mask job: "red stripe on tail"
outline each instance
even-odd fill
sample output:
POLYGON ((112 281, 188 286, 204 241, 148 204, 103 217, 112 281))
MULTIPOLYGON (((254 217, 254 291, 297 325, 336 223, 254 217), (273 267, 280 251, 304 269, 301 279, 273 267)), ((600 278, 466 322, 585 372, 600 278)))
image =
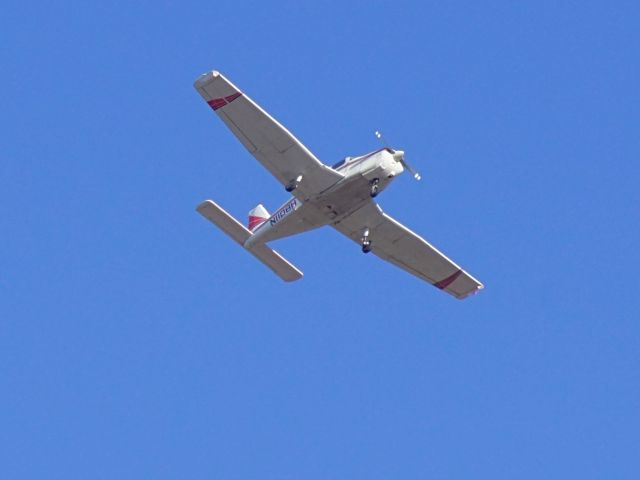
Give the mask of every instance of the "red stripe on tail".
POLYGON ((255 216, 249 216, 248 228, 252 231, 258 226, 266 221, 268 219, 264 218, 255 216))

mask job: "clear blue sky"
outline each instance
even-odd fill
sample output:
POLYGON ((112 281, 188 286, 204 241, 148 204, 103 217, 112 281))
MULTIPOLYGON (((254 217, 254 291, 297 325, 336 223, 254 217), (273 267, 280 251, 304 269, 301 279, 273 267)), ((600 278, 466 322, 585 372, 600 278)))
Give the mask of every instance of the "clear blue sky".
POLYGON ((311 3, 162 2, 8 2, 0 14, 0 181, 0 477, 10 479, 464 479, 639 479, 640 472, 639 192, 639 8, 636 2, 315 2, 311 3), (373 132, 380 128, 423 174, 422 183, 403 175, 378 198, 386 211, 431 241, 487 285, 483 293, 462 303, 372 256, 362 255, 356 245, 327 228, 272 245, 301 267, 306 277, 293 285, 283 283, 194 211, 198 202, 211 197, 241 219, 260 201, 272 210, 287 197, 281 186, 249 155, 191 87, 194 78, 211 68, 220 70, 285 125, 327 164, 377 148, 373 132))

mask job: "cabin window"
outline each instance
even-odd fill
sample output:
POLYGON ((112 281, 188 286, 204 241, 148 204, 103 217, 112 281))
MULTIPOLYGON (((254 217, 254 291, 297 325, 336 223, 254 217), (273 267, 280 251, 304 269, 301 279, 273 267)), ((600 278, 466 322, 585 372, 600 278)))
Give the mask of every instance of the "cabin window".
POLYGON ((345 163, 351 159, 351 157, 345 157, 344 159, 338 162, 333 165, 332 166, 333 169, 338 169, 342 167, 345 163))

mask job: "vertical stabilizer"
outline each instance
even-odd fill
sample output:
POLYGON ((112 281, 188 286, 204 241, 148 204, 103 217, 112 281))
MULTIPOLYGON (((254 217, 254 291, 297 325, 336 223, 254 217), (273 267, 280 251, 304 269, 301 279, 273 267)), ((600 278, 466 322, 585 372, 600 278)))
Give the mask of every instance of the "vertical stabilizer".
POLYGON ((253 232, 254 230, 268 219, 269 219, 270 215, 266 209, 262 204, 259 204, 249 212, 248 223, 248 229, 253 232))

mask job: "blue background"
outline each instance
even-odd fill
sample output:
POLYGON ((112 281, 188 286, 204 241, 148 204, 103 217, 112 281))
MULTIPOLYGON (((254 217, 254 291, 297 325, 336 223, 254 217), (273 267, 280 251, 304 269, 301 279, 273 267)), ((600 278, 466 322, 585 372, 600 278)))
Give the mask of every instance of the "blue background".
POLYGON ((2 478, 99 479, 126 478, 262 479, 517 478, 635 479, 640 473, 640 339, 638 289, 639 124, 638 65, 640 9, 635 2, 312 2, 154 2, 9 2, 0 14, 0 127, 0 469, 2 478), (325 163, 377 149, 376 128, 424 175, 421 183, 404 174, 377 199, 387 212, 420 233, 487 285, 479 296, 460 302, 370 255, 328 228, 273 243, 275 247, 305 272, 303 281, 286 285, 194 211, 198 202, 210 197, 244 221, 247 211, 261 201, 272 211, 288 197, 280 186, 245 150, 191 87, 198 74, 217 68, 291 130, 325 163))

